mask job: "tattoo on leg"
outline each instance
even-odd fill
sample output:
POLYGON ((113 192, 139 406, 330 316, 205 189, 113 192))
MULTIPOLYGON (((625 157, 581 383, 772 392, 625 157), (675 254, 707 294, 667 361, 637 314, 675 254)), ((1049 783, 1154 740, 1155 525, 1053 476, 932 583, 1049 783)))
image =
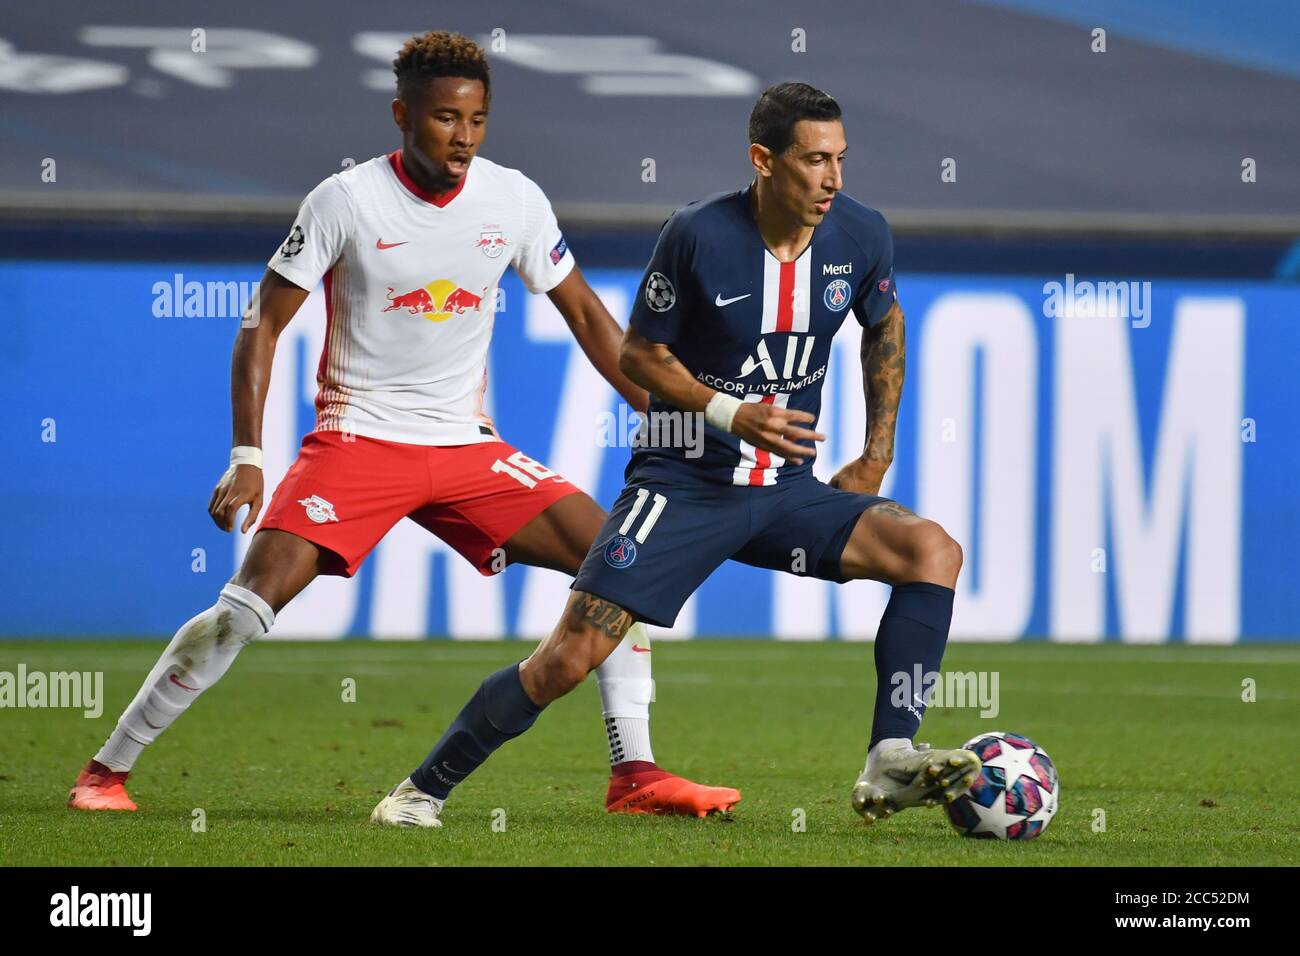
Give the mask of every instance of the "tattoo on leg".
POLYGON ((575 614, 580 621, 591 624, 601 629, 607 637, 615 641, 620 641, 635 622, 634 616, 619 605, 589 593, 577 591, 574 595, 574 602, 571 613, 575 614))
POLYGON ((884 501, 871 506, 869 510, 876 511, 897 518, 916 518, 916 514, 903 506, 893 501, 884 501))

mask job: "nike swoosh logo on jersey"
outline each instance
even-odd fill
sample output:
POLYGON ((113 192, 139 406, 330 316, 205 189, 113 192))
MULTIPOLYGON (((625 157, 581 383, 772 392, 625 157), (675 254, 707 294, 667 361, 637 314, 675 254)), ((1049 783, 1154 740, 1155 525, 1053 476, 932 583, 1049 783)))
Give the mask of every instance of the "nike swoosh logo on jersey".
POLYGON ((406 244, 410 241, 405 241, 393 243, 384 243, 381 239, 377 239, 376 244, 376 248, 382 250, 393 248, 406 244))
POLYGON ((722 299, 720 292, 715 298, 715 306, 722 307, 749 297, 753 294, 748 294, 726 299, 722 299))
POLYGON ((634 652, 645 653, 649 653, 651 649, 649 648, 642 647, 634 643, 631 648, 634 652))

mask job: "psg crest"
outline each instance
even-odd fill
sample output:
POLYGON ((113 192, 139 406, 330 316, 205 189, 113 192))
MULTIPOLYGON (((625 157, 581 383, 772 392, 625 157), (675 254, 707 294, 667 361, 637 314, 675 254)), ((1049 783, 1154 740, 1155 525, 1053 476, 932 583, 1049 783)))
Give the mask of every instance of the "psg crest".
POLYGON ((843 310, 849 304, 850 292, 850 287, 848 282, 842 279, 836 279, 827 286, 824 295, 824 302, 827 308, 836 312, 843 310))
POLYGON ((605 549, 605 560, 612 568, 621 569, 630 566, 635 560, 637 551, 635 542, 629 537, 622 535, 616 535, 608 544, 605 549))

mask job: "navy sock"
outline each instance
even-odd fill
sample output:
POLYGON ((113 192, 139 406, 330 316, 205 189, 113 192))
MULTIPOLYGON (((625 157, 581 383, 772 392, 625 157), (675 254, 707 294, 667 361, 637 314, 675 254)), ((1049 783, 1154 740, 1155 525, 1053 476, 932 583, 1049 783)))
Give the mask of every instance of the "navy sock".
POLYGON ((409 775, 417 788, 441 800, 445 800, 453 787, 475 770, 501 745, 526 731, 542 711, 526 694, 519 675, 519 666, 516 662, 486 678, 419 767, 409 775))
POLYGON ((924 698, 928 689, 925 674, 938 674, 947 640, 952 614, 954 590, 933 583, 914 582, 894 586, 878 630, 874 652, 877 681, 876 695, 870 747, 887 738, 913 738, 918 730, 925 710, 924 698), (906 680, 900 682, 896 675, 906 675, 906 680))

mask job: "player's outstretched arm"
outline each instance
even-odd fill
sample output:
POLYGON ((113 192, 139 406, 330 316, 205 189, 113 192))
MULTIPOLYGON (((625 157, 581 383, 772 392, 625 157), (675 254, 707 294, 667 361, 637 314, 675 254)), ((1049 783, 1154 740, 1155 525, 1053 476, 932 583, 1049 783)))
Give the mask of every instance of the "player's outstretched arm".
POLYGON ((648 406, 648 395, 645 389, 630 381, 620 368, 619 353, 622 330, 575 265, 567 276, 547 294, 568 325, 575 338, 592 364, 601 374, 636 411, 644 413, 648 406))
POLYGON ((863 331, 861 356, 867 412, 867 432, 864 450, 860 457, 841 468, 829 481, 832 486, 867 494, 878 494, 886 471, 892 462, 898 409, 903 385, 906 361, 904 316, 899 304, 895 302, 878 324, 863 331))
POLYGON ((698 381, 665 344, 654 342, 630 327, 624 333, 619 365, 629 378, 666 402, 688 412, 705 413, 710 423, 738 435, 756 447, 779 454, 795 465, 816 454, 814 447, 795 443, 801 441, 823 441, 826 436, 796 424, 815 422, 812 413, 781 408, 761 402, 741 402, 698 381))
MULTIPOLYGON (((261 282, 255 299, 246 313, 235 342, 232 361, 231 388, 233 431, 232 447, 249 446, 260 449, 262 421, 277 338, 310 294, 268 268, 261 282)), ((262 468, 251 464, 241 464, 227 469, 213 491, 208 510, 218 527, 226 531, 232 530, 234 518, 240 507, 250 505, 240 531, 247 532, 255 523, 262 505, 264 488, 262 468)))

